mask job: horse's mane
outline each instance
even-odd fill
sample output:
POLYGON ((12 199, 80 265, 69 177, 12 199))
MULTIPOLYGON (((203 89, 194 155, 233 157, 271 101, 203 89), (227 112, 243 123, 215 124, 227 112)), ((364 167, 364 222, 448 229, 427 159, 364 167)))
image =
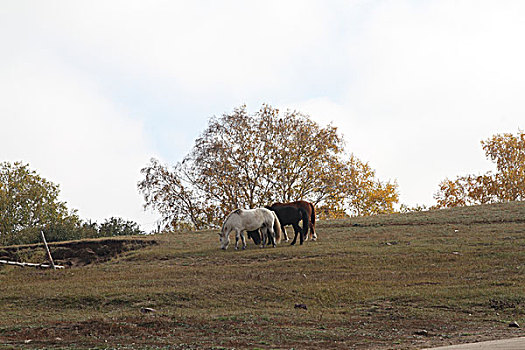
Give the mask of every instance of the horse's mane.
POLYGON ((230 212, 226 218, 225 219, 221 228, 221 232, 224 232, 224 227, 228 220, 232 214, 239 214, 239 216, 242 210, 240 209, 235 209, 234 211, 230 212))

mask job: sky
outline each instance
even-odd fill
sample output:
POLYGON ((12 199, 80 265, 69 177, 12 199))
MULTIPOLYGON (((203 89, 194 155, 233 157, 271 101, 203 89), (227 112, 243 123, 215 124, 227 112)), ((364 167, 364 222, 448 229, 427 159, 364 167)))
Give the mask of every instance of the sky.
POLYGON ((277 108, 301 111, 323 126, 332 123, 346 139, 346 151, 369 163, 380 180, 398 182, 401 203, 411 206, 436 204, 433 196, 441 180, 495 169, 486 157, 479 142, 499 133, 515 133, 525 128, 525 1, 402 1, 357 0, 337 1, 256 1, 76 1, 0 0, 0 161, 23 161, 44 178, 60 185, 61 198, 83 218, 99 221, 115 216, 138 222, 146 231, 154 228, 158 214, 143 210, 143 199, 137 189, 140 173, 152 157, 173 166, 187 154, 211 117, 222 115, 244 104, 254 113, 264 102, 277 108))

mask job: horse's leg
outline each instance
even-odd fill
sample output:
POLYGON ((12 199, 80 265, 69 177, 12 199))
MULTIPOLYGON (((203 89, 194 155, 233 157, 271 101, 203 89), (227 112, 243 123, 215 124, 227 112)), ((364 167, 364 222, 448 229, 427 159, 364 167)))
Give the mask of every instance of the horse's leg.
POLYGON ((295 245, 297 238, 299 230, 298 229, 298 225, 296 224, 293 225, 294 231, 294 238, 291 244, 291 245, 295 245), (296 227, 297 225, 297 229, 296 227))
POLYGON ((294 241, 298 234, 300 237, 300 245, 302 245, 305 239, 304 238, 303 231, 297 223, 296 224, 292 224, 293 227, 295 232, 295 236, 294 241))
POLYGON ((246 248, 246 241, 245 237, 243 233, 243 231, 241 231, 240 234, 242 242, 243 246, 242 244, 242 249, 245 250, 246 248))
POLYGON ((309 226, 310 230, 309 231, 312 238, 312 241, 316 241, 317 239, 317 235, 315 231, 314 225, 310 221, 309 226))
POLYGON ((266 226, 266 233, 269 240, 269 244, 270 242, 274 248, 276 246, 275 241, 274 235, 275 237, 275 235, 272 227, 268 226, 267 228, 266 226))
POLYGON ((306 241, 309 239, 309 235, 307 230, 307 233, 304 238, 305 242, 306 241))
POLYGON ((268 234, 268 230, 264 227, 263 226, 260 230, 261 234, 263 237, 263 246, 269 245, 270 241, 268 234))
POLYGON ((289 238, 286 231, 285 227, 282 227, 282 231, 284 236, 285 242, 288 242, 289 240, 289 238))
POLYGON ((241 233, 241 231, 240 230, 236 230, 236 235, 235 250, 238 250, 238 243, 241 233))
MULTIPOLYGON (((306 241, 310 238, 309 237, 310 234, 308 229, 306 232, 305 238, 304 236, 304 241, 306 241)), ((308 219, 308 227, 310 227, 310 222, 308 219)))

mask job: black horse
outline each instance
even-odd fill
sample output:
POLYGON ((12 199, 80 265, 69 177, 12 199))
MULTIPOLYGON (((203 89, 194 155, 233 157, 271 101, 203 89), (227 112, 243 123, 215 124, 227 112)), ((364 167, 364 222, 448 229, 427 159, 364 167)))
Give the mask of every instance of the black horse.
POLYGON ((295 231, 295 235, 291 245, 294 245, 296 242, 298 234, 300 233, 300 244, 302 245, 308 232, 309 224, 309 218, 308 214, 306 210, 302 208, 293 206, 280 206, 273 205, 271 206, 266 206, 266 208, 275 212, 278 218, 282 228, 287 225, 292 225, 295 231), (302 220, 302 228, 298 225, 302 220))
POLYGON ((247 231, 247 233, 248 239, 252 239, 256 245, 260 245, 262 241, 262 239, 261 234, 259 229, 252 231, 247 231))

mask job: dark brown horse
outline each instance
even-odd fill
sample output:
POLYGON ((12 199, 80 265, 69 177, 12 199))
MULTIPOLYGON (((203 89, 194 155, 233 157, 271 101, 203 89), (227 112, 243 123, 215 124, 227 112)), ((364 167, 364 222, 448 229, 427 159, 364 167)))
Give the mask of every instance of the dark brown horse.
POLYGON ((302 245, 307 235, 310 220, 306 210, 300 207, 292 206, 277 206, 267 206, 266 208, 272 211, 276 214, 282 228, 288 225, 293 225, 295 235, 291 245, 295 245, 298 235, 300 238, 300 244, 302 245), (302 227, 298 226, 302 221, 302 227))
MULTIPOLYGON (((310 230, 309 231, 311 239, 314 241, 317 239, 317 235, 315 231, 315 209, 312 203, 302 200, 288 203, 274 203, 271 207, 286 206, 291 206, 304 209, 307 213, 309 218, 310 218, 309 222, 309 226, 310 230)), ((286 234, 284 228, 283 231, 286 240, 288 240, 287 234, 286 234)))

